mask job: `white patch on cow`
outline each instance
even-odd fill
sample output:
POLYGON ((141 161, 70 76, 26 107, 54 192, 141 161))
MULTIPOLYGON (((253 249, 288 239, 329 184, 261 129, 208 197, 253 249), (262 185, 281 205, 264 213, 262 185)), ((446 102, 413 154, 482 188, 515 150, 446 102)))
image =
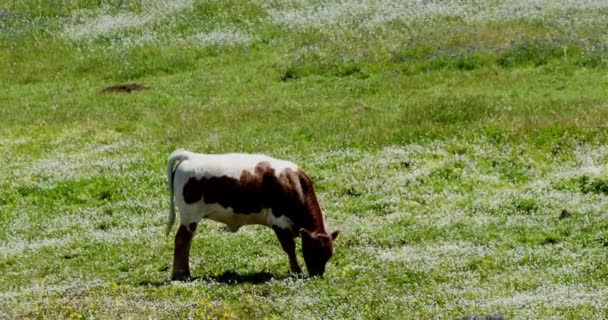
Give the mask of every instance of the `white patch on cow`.
POLYGON ((271 211, 268 217, 268 221, 270 226, 274 226, 278 227, 282 229, 290 229, 294 225, 293 224, 292 220, 287 217, 288 216, 283 215, 279 217, 274 216, 271 211))
POLYGON ((197 203, 181 207, 183 211, 180 216, 180 223, 187 226, 192 223, 199 223, 203 218, 212 220, 226 225, 231 232, 237 232, 239 228, 245 225, 262 225, 270 227, 275 226, 284 229, 290 229, 294 223, 288 217, 284 215, 277 217, 272 213, 272 209, 266 208, 256 213, 249 213, 245 214, 239 213, 235 213, 231 207, 226 208, 218 204, 206 204, 202 202, 197 203))
MULTIPOLYGON (((176 180, 178 172, 187 173, 187 179, 194 175, 197 179, 213 177, 222 177, 222 176, 239 179, 243 171, 255 172, 255 167, 262 162, 267 162, 274 171, 277 177, 286 169, 296 170, 300 169, 297 165, 291 162, 277 159, 261 154, 243 154, 239 153, 221 154, 208 154, 188 153, 189 158, 181 163, 176 173, 176 180)), ((181 181, 175 180, 175 186, 179 185, 181 181)))

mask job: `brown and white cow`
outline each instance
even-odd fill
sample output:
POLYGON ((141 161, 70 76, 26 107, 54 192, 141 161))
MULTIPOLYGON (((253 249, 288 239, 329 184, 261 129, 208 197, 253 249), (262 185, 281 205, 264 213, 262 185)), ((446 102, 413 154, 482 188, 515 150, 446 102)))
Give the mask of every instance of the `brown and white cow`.
POLYGON ((180 213, 180 225, 176 235, 172 279, 177 280, 185 280, 190 278, 189 253, 192 239, 198 223, 205 218, 225 223, 231 231, 235 232, 243 225, 257 224, 267 226, 273 229, 289 259, 291 272, 302 273, 296 257, 294 238, 301 236, 304 261, 310 275, 323 275, 327 262, 334 252, 334 242, 340 231, 329 233, 316 197, 311 179, 294 163, 258 154, 205 154, 195 153, 184 150, 176 150, 169 156, 167 169, 170 191, 170 208, 166 232, 169 233, 175 220, 174 197, 180 213))

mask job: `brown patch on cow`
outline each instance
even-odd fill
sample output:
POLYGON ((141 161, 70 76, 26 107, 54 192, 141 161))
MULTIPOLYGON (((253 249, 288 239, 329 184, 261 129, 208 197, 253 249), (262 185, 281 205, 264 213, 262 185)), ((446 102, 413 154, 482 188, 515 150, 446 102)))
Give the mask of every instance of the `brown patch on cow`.
POLYGON ((232 208, 234 213, 245 214, 257 213, 266 208, 272 209, 273 215, 277 217, 285 215, 295 223, 295 231, 305 227, 307 230, 325 232, 322 214, 310 178, 301 170, 286 169, 276 176, 275 171, 268 162, 261 162, 256 165, 253 172, 243 169, 238 180, 227 176, 214 177, 190 178, 184 185, 182 194, 186 203, 191 204, 203 200, 208 204, 218 204, 225 208, 232 208))
POLYGON ((150 87, 142 85, 143 84, 134 83, 130 83, 132 84, 122 84, 105 87, 101 92, 104 93, 130 93, 134 91, 138 91, 150 89, 150 87))

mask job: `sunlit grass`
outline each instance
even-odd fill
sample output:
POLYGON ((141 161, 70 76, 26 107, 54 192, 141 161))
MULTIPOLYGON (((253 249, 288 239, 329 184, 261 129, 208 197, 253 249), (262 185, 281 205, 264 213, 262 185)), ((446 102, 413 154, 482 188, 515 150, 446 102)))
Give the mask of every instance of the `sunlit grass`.
POLYGON ((508 319, 603 318, 608 305, 606 254, 608 243, 608 133, 606 1, 289 1, 107 1, 97 6, 87 1, 70 0, 59 6, 47 1, 15 1, 0 4, 0 234, 0 318, 190 318, 201 319, 283 318, 292 319, 328 318, 439 319, 498 313, 508 319), (342 231, 325 279, 290 277, 287 259, 270 229, 249 226, 233 234, 211 221, 203 223, 193 245, 191 263, 196 280, 190 283, 170 283, 173 238, 163 236, 168 200, 164 169, 167 156, 177 147, 202 152, 261 152, 298 162, 311 176, 330 226, 342 231), (150 89, 128 93, 102 93, 106 86, 129 82, 142 83, 150 89))

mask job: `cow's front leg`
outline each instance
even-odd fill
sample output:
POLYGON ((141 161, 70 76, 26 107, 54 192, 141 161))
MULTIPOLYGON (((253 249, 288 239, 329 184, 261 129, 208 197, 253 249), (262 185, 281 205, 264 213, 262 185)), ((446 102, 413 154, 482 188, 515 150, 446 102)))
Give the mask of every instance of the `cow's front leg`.
POLYGON ((289 230, 283 229, 276 227, 272 227, 279 240, 283 249, 287 254, 289 259, 290 267, 292 273, 303 273, 298 263, 295 250, 295 243, 293 233, 289 230))
POLYGON ((175 242, 174 256, 172 276, 172 280, 185 281, 190 280, 189 255, 192 239, 197 226, 196 222, 188 225, 180 225, 176 235, 175 242))

